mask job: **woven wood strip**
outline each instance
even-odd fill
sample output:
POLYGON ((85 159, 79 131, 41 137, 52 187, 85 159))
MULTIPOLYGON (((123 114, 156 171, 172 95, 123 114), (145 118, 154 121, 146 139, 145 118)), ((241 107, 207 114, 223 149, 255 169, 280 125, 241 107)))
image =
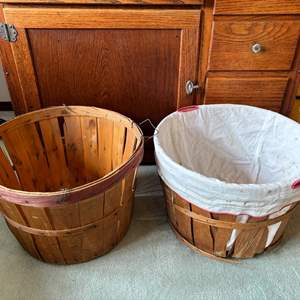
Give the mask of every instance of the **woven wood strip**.
POLYGON ((196 220, 201 223, 212 226, 217 227, 231 229, 249 230, 254 229, 261 227, 265 227, 285 220, 289 218, 292 212, 293 212, 297 205, 291 209, 286 213, 273 219, 269 219, 264 221, 259 222, 247 223, 241 223, 225 221, 217 220, 200 215, 179 206, 175 204, 172 204, 176 210, 196 220))
POLYGON ((38 236, 59 237, 68 236, 77 234, 81 234, 85 231, 99 227, 104 221, 114 215, 118 214, 120 209, 116 209, 111 213, 103 218, 89 224, 82 226, 74 228, 61 230, 47 230, 34 228, 23 225, 14 221, 6 216, 4 216, 5 220, 11 225, 14 227, 30 234, 38 235, 38 236))

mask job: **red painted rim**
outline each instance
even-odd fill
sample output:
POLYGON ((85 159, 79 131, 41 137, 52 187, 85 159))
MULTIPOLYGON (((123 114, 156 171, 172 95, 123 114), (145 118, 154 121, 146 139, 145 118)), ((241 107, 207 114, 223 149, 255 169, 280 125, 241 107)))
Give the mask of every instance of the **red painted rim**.
POLYGON ((300 188, 300 179, 299 179, 295 181, 291 186, 292 189, 295 189, 300 188))
POLYGON ((198 105, 190 105, 192 106, 188 106, 180 108, 176 111, 180 112, 187 112, 199 109, 200 106, 198 105))

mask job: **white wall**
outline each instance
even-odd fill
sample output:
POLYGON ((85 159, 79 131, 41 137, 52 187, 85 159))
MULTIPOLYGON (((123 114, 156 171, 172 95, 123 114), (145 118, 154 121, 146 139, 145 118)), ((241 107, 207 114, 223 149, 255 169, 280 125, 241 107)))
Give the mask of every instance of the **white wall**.
POLYGON ((10 101, 10 98, 6 82, 4 76, 1 64, 0 65, 0 102, 3 102, 10 101))

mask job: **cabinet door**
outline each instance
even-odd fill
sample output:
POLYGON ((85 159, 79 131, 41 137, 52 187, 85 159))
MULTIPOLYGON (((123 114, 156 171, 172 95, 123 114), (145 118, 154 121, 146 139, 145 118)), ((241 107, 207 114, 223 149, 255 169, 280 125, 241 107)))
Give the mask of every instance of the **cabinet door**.
POLYGON ((3 8, 5 22, 14 25, 18 33, 17 41, 10 44, 15 62, 23 97, 23 105, 17 104, 17 113, 55 105, 90 105, 110 109, 121 113, 139 122, 149 117, 156 125, 166 115, 180 107, 192 104, 194 96, 186 95, 185 84, 188 79, 196 81, 197 72, 200 14, 200 10, 192 9, 185 10, 173 9, 126 9, 42 7, 7 6, 3 8))

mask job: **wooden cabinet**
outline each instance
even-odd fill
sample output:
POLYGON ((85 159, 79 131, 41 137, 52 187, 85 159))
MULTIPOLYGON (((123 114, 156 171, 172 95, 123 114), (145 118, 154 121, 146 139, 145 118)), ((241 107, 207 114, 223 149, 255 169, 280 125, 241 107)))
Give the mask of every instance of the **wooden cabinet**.
POLYGON ((161 118, 175 110, 179 106, 192 104, 194 98, 185 94, 185 81, 196 80, 197 71, 200 10, 175 10, 82 8, 65 8, 17 7, 13 6, 2 9, 7 23, 14 24, 18 33, 17 42, 10 43, 23 95, 23 106, 18 105, 17 110, 22 112, 55 105, 93 105, 114 110, 124 114, 139 122, 150 117, 154 123, 160 122, 161 118))
POLYGON ((206 92, 204 102, 207 104, 226 103, 251 105, 275 111, 281 111, 282 101, 289 80, 285 77, 258 77, 252 76, 250 77, 208 77, 206 83, 206 92))
POLYGON ((290 112, 296 89, 296 76, 299 71, 300 57, 300 5, 298 0, 243 1, 221 0, 211 1, 212 7, 205 19, 213 25, 204 29, 202 35, 205 43, 207 62, 202 62, 202 70, 201 83, 204 88, 201 103, 207 104, 224 103, 230 103, 252 105, 272 110, 286 114, 290 112))
POLYGON ((211 54, 209 65, 209 70, 290 70, 294 61, 300 33, 300 19, 293 17, 283 20, 279 17, 257 18, 242 17, 217 19, 214 23, 213 28, 211 54))
MULTIPOLYGON (((300 5, 298 0, 276 0, 264 1, 242 0, 238 1, 228 0, 119 0, 65 0, 57 2, 52 0, 1 0, 0 19, 3 38, 7 32, 9 41, 1 40, 0 54, 15 109, 18 114, 40 108, 56 105, 92 105, 118 111, 139 122, 149 118, 155 125, 165 116, 180 107, 194 104, 235 103, 253 105, 288 114, 296 92, 296 77, 300 68, 300 5), (190 94, 186 90, 186 83, 190 80, 197 87, 190 94)), ((145 128, 145 135, 151 135, 154 130, 145 128)))
POLYGON ((215 15, 231 15, 235 14, 252 15, 280 14, 300 14, 300 0, 216 0, 215 11, 215 15))

